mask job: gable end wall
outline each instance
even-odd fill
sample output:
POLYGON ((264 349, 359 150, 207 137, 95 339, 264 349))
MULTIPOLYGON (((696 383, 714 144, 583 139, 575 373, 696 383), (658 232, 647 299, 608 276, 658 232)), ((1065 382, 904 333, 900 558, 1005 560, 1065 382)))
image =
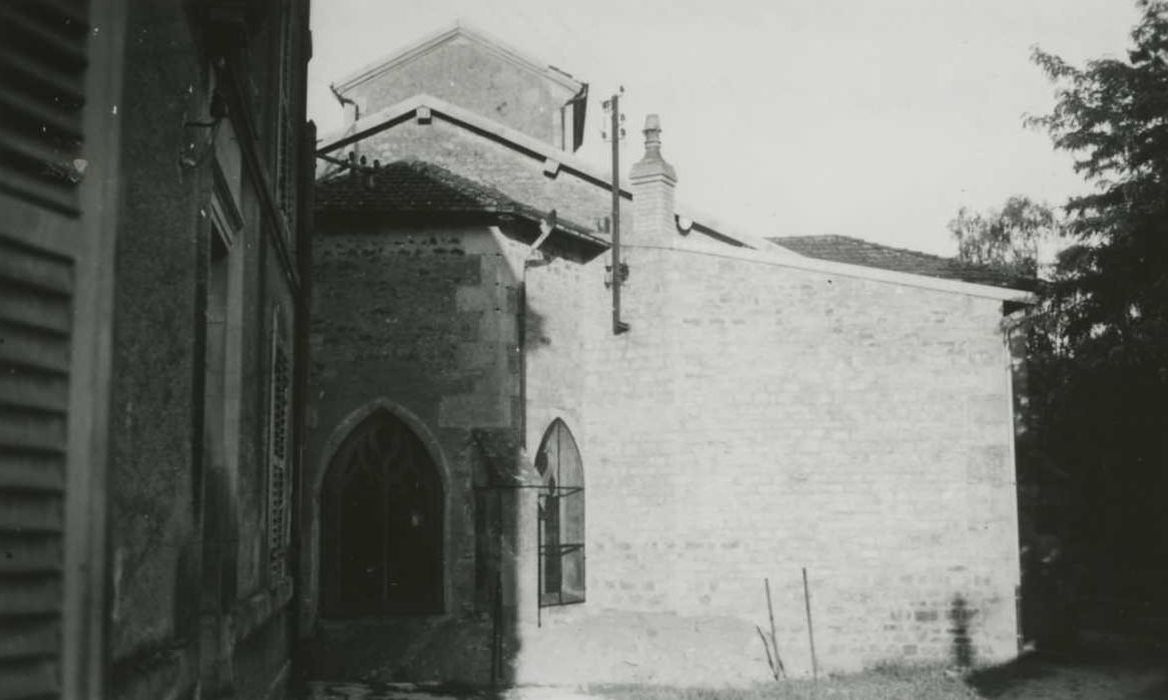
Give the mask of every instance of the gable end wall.
POLYGON ((574 276, 552 266, 528 272, 528 302, 542 316, 576 309, 577 323, 544 325, 541 344, 528 346, 528 387, 531 440, 550 417, 572 402, 560 381, 567 367, 581 368, 579 423, 572 426, 584 456, 587 493, 588 603, 546 612, 544 627, 534 631, 524 666, 531 682, 622 681, 702 684, 764 680, 769 672, 754 624, 768 625, 763 579, 770 579, 782 658, 795 676, 811 674, 801 573, 807 568, 820 671, 848 671, 882 662, 949 662, 967 650, 976 662, 1008 659, 1017 652, 1014 592, 1019 579, 1008 354, 1000 330, 1000 302, 961 295, 672 251, 629 248, 630 280, 623 294, 630 333, 614 338, 601 260, 574 276))
MULTIPOLYGON (((464 108, 478 113, 559 148, 564 148, 562 107, 574 96, 571 90, 465 38, 456 38, 388 70, 375 75, 346 91, 346 96, 358 102, 362 115, 370 114, 419 94, 430 94, 464 108)), ((568 131, 570 138, 571 120, 569 115, 568 131)))

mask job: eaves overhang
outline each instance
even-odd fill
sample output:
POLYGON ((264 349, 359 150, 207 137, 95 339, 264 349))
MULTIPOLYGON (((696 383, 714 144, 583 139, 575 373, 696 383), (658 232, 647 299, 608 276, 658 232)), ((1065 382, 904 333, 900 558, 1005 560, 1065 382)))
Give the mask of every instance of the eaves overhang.
MULTIPOLYGON (((388 107, 377 111, 346 127, 318 139, 317 154, 326 155, 415 118, 419 109, 426 109, 431 119, 440 119, 502 145, 543 165, 549 161, 554 161, 559 169, 606 191, 611 191, 611 176, 609 172, 599 170, 578 156, 432 95, 419 94, 388 107)), ((763 239, 728 231, 704 215, 694 215, 682 206, 677 213, 679 217, 691 220, 695 231, 730 245, 769 249, 773 245, 763 239)), ((632 201, 632 193, 622 186, 620 193, 622 199, 632 201)))
MULTIPOLYGON (((345 129, 322 138, 316 154, 327 155, 412 119, 421 108, 427 109, 431 119, 440 119, 500 144, 541 164, 554 159, 561 169, 606 191, 612 190, 609 174, 598 171, 579 157, 473 112, 431 95, 419 94, 362 118, 345 129)), ((693 228, 724 249, 719 255, 783 267, 828 273, 906 286, 942 291, 1029 305, 1035 303, 1036 295, 1026 291, 816 259, 777 249, 774 244, 762 238, 726 233, 694 218, 693 228)), ((620 194, 626 200, 632 200, 631 192, 622 188, 620 194)))
POLYGON ((375 77, 410 62, 435 50, 458 37, 463 37, 516 66, 560 85, 577 95, 585 84, 567 73, 553 66, 541 63, 490 35, 459 20, 454 25, 430 35, 407 47, 366 65, 348 75, 333 87, 342 94, 375 77))

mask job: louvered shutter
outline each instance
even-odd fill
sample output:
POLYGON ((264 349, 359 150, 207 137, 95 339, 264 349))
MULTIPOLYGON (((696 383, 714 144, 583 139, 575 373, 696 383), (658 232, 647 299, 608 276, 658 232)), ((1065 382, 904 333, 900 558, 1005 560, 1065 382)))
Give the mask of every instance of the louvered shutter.
POLYGON ((280 42, 279 75, 279 103, 278 107, 276 183, 278 201, 289 225, 295 221, 295 203, 296 167, 295 152, 299 141, 291 117, 295 95, 296 62, 300 60, 295 40, 296 36, 292 12, 288 12, 282 19, 280 42))
POLYGON ((79 232, 79 184, 87 164, 81 160, 88 27, 86 3, 6 0, 0 3, 0 191, 49 218, 0 216, 0 697, 58 698, 62 691, 62 641, 64 573, 64 520, 75 265, 72 256, 39 244, 35 228, 53 219, 64 231, 79 232))
POLYGON ((273 315, 272 347, 270 377, 270 409, 268 477, 269 490, 268 505, 268 544, 270 583, 274 584, 282 580, 287 575, 287 549, 290 538, 290 520, 288 509, 290 487, 288 463, 289 459, 289 437, 291 390, 291 368, 282 330, 282 316, 278 307, 273 315))
POLYGON ((87 62, 86 43, 88 32, 85 3, 43 0, 6 0, 0 3, 0 182, 0 188, 41 205, 70 214, 78 214, 77 185, 87 165, 81 159, 85 70, 87 62))
POLYGON ((71 260, 34 248, 0 238, 0 380, 0 648, 0 697, 55 697, 60 688, 61 625, 63 582, 64 498, 69 381, 72 273, 71 260))

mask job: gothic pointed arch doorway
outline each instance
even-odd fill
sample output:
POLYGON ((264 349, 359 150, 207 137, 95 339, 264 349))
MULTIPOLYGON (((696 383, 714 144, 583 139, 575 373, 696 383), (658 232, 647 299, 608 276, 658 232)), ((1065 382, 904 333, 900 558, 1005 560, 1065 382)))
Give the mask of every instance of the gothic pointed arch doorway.
POLYGON ((321 490, 322 531, 321 544, 322 613, 330 618, 388 614, 420 614, 441 612, 443 601, 443 485, 437 466, 422 440, 397 416, 379 409, 359 423, 342 443, 330 463, 321 490))

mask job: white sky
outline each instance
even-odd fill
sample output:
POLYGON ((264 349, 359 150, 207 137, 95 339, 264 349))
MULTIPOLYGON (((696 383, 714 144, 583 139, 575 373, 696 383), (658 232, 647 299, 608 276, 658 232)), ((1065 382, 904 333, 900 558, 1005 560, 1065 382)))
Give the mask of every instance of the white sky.
POLYGON ((328 89, 328 83, 462 19, 537 60, 556 66, 591 84, 587 131, 580 155, 606 173, 609 147, 600 141, 601 101, 622 84, 628 133, 622 153, 623 173, 642 155, 641 126, 648 111, 661 114, 664 156, 678 169, 678 200, 731 229, 762 236, 836 234, 949 255, 956 252, 946 225, 962 204, 978 210, 1000 205, 1011 194, 1025 194, 1057 205, 1084 186, 1065 155, 1053 152, 1047 134, 1023 128, 1022 115, 1049 111, 1054 90, 1028 56, 1035 45, 1077 63, 1104 55, 1123 56, 1139 14, 1128 0, 660 0, 592 0, 567 3, 550 0, 313 0, 314 55, 309 70, 308 112, 323 135, 341 127, 341 111, 328 89))

